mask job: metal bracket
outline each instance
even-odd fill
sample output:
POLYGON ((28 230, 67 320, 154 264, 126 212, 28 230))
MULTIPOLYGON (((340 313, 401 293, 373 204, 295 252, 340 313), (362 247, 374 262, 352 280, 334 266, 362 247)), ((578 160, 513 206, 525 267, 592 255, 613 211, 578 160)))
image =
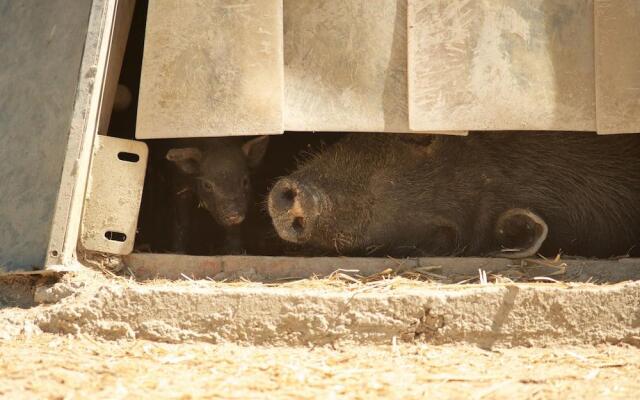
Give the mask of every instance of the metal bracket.
POLYGON ((86 250, 123 255, 129 254, 133 251, 148 156, 148 149, 145 143, 136 141, 98 135, 94 146, 91 167, 82 220, 80 242, 86 250))

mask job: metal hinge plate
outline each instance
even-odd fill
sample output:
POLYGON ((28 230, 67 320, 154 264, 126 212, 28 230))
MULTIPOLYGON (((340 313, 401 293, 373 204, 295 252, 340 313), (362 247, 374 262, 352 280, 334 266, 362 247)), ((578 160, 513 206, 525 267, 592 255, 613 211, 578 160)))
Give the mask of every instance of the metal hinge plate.
POLYGON ((94 145, 93 155, 83 213, 80 241, 84 249, 94 251, 123 255, 132 253, 134 244, 148 156, 148 149, 145 143, 136 141, 98 135, 94 145))

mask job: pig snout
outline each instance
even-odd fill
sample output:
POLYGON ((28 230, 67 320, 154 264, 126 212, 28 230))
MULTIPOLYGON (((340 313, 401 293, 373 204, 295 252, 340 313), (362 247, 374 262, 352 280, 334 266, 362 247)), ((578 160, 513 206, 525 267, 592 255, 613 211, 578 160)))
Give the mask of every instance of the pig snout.
POLYGON ((236 212, 231 212, 226 214, 222 217, 224 226, 229 226, 238 225, 241 224, 244 220, 244 215, 240 213, 236 212))
POLYGON ((307 242, 311 237, 316 226, 320 214, 322 203, 320 199, 324 197, 319 189, 291 178, 283 178, 276 183, 269 193, 268 202, 268 210, 273 222, 275 228, 281 238, 287 241, 301 244, 307 242))
POLYGON ((246 210, 239 206, 238 207, 238 202, 233 202, 233 201, 226 204, 217 204, 213 213, 219 223, 223 226, 229 227, 243 223, 245 219, 246 214, 246 210))

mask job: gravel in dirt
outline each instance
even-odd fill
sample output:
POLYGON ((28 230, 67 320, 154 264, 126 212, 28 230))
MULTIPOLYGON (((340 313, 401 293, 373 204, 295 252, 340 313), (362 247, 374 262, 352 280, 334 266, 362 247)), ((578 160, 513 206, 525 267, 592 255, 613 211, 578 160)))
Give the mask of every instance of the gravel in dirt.
POLYGON ((45 334, 0 341, 0 397, 10 399, 101 399, 153 398, 162 399, 221 398, 230 399, 320 398, 324 399, 429 398, 497 399, 530 398, 638 398, 640 394, 640 349, 629 345, 605 345, 592 347, 514 348, 488 351, 466 345, 434 346, 422 344, 391 344, 382 346, 298 347, 247 347, 231 344, 218 345, 202 343, 169 344, 143 341, 100 341, 84 336, 76 337, 45 334))

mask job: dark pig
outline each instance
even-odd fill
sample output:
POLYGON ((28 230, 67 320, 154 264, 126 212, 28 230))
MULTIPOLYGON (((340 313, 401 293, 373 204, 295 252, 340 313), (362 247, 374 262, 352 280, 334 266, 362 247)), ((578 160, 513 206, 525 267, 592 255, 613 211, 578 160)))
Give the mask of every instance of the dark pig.
MULTIPOLYGON (((174 221, 170 251, 181 253, 186 252, 189 242, 199 231, 193 228, 204 218, 196 212, 198 207, 205 209, 217 224, 224 229, 226 238, 222 252, 237 253, 243 250, 240 225, 246 218, 252 194, 250 170, 259 165, 266 151, 268 143, 268 136, 261 136, 243 142, 243 139, 230 137, 225 138, 193 139, 179 142, 184 146, 171 148, 166 153, 166 158, 177 167, 169 178, 173 205, 174 221)), ((200 235, 208 235, 200 229, 200 235)))
POLYGON ((394 134, 350 134, 330 148, 299 166, 295 172, 277 182, 270 193, 267 205, 275 227, 281 239, 301 245, 313 252, 359 255, 423 256, 478 255, 502 255, 516 258, 533 256, 537 253, 552 256, 561 251, 571 255, 606 257, 637 253, 640 236, 640 135, 597 136, 591 133, 559 132, 477 132, 466 137, 394 134))

